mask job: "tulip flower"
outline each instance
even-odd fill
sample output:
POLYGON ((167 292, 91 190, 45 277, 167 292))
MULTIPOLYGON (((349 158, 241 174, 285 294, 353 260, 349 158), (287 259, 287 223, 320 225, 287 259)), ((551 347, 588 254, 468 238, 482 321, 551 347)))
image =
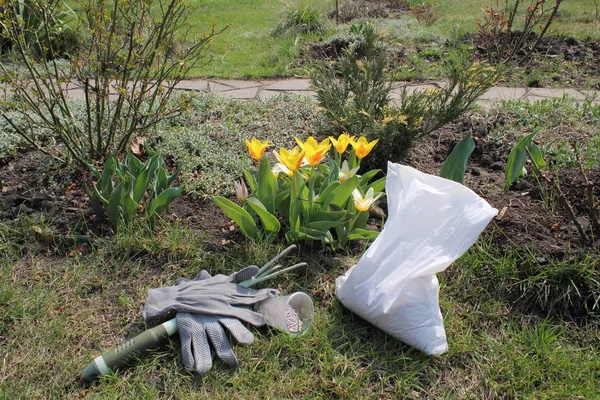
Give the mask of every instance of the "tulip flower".
POLYGON ((346 180, 354 176, 359 169, 361 167, 356 167, 352 169, 349 168, 348 160, 344 160, 341 167, 339 171, 338 180, 343 183, 346 180))
POLYGON ((342 154, 346 151, 348 145, 352 142, 354 138, 345 133, 341 134, 340 134, 337 140, 333 137, 329 137, 329 139, 333 145, 337 153, 342 154))
POLYGON ((305 153, 308 164, 314 167, 314 166, 318 165, 325 156, 331 147, 328 138, 319 143, 312 136, 307 139, 307 141, 303 143, 298 138, 294 138, 300 147, 305 153))
POLYGON ((356 155, 359 159, 363 159, 365 157, 370 153, 372 149, 379 140, 379 139, 370 142, 369 143, 365 137, 360 137, 358 140, 350 142, 353 148, 356 155))
POLYGON ((296 146, 291 151, 281 148, 279 153, 273 152, 278 161, 282 164, 289 170, 293 173, 295 171, 299 169, 302 164, 303 159, 305 155, 305 150, 300 151, 300 149, 296 146))
POLYGON ((258 161, 261 159, 267 147, 268 147, 269 141, 267 140, 263 142, 256 138, 252 138, 252 142, 247 139, 246 138, 245 143, 252 158, 258 161))
POLYGON ((277 163, 273 166, 272 171, 276 178, 277 178, 279 177, 279 173, 284 172, 287 176, 292 177, 293 175, 293 171, 289 170, 284 164, 280 163, 277 163))
POLYGON ((233 182, 236 196, 238 200, 240 203, 244 203, 248 198, 248 190, 246 186, 245 182, 242 178, 242 180, 233 182))
POLYGON ((352 195, 356 209, 361 212, 368 211, 372 204, 382 196, 383 196, 383 192, 374 197, 374 192, 373 188, 369 188, 364 198, 358 189, 354 189, 352 195))

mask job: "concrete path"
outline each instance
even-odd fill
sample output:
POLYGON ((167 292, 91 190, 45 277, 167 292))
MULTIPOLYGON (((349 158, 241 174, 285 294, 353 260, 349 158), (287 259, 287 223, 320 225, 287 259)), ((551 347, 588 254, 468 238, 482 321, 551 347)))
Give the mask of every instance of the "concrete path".
MULTIPOLYGON (((218 79, 200 79, 182 81, 175 87, 180 90, 202 93, 212 93, 225 98, 243 100, 259 99, 264 100, 286 93, 314 98, 315 94, 310 87, 310 81, 306 79, 265 80, 257 81, 218 79)), ((519 99, 531 102, 568 95, 580 101, 591 98, 594 104, 600 104, 600 91, 572 89, 528 88, 518 88, 497 86, 490 89, 478 100, 479 104, 486 108, 503 100, 519 99)), ((423 90, 442 87, 443 82, 433 82, 424 84, 407 84, 408 91, 423 90)), ((402 90, 403 83, 397 83, 392 92, 392 99, 398 99, 402 90)), ((68 92, 75 97, 84 97, 83 90, 79 88, 74 88, 68 92)))

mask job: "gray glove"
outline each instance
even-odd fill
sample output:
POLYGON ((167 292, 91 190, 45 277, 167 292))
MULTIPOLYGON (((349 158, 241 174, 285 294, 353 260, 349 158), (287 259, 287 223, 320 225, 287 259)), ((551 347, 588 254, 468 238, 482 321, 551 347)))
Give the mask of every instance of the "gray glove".
POLYGON ((221 275, 211 276, 203 270, 197 279, 180 283, 179 285, 154 289, 149 290, 143 312, 143 316, 146 321, 163 316, 172 311, 227 316, 245 321, 256 326, 265 325, 264 317, 249 307, 268 298, 276 296, 278 292, 273 289, 254 290, 235 284, 252 276, 257 272, 257 266, 251 266, 229 276, 221 275))
POLYGON ((201 375, 207 372, 212 368, 212 357, 208 340, 209 339, 218 357, 232 368, 238 368, 238 360, 227 337, 223 325, 240 344, 248 345, 254 342, 254 336, 238 319, 216 315, 177 313, 176 317, 177 325, 179 331, 182 349, 182 358, 184 366, 189 370, 194 370, 201 375))
MULTIPOLYGON (((248 345, 254 342, 254 336, 238 319, 219 315, 195 314, 184 312, 178 312, 176 316, 177 327, 179 331, 182 349, 182 358, 184 366, 190 370, 194 370, 201 375, 207 372, 212 368, 212 355, 210 350, 209 339, 218 357, 232 368, 237 368, 238 364, 237 358, 223 328, 224 326, 240 344, 248 345)), ((253 277, 258 271, 258 267, 250 266, 232 275, 233 282, 237 283, 253 277)), ((211 279, 211 275, 204 270, 193 280, 198 281, 211 279)), ((177 281, 177 285, 188 283, 189 279, 181 278, 177 281)))

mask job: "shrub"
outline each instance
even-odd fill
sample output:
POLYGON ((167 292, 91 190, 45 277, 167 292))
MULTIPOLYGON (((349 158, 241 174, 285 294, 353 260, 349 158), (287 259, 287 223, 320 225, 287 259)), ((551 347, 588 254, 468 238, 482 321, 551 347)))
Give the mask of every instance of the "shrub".
POLYGON ((310 76, 319 104, 334 127, 340 132, 346 132, 355 136, 365 136, 371 140, 380 139, 380 144, 367 163, 370 168, 385 168, 387 161, 399 162, 403 159, 415 141, 420 139, 462 115, 484 92, 496 82, 497 76, 495 69, 482 63, 468 63, 466 55, 460 53, 449 58, 445 65, 448 83, 444 88, 410 92, 404 88, 399 99, 395 105, 390 102, 392 84, 386 73, 388 62, 378 42, 380 36, 372 25, 365 25, 360 31, 362 36, 360 40, 350 46, 336 64, 319 66, 310 76))
POLYGON ((505 0, 505 6, 503 12, 492 8, 486 9, 484 18, 478 21, 479 30, 476 35, 476 42, 486 53, 489 62, 495 64, 505 63, 517 57, 520 63, 525 63, 539 44, 557 15, 562 0, 531 0, 524 11, 520 8, 524 0, 515 0, 509 8, 509 1, 505 0), (515 25, 522 26, 522 30, 514 30, 515 25), (536 38, 535 31, 538 27, 539 33, 536 38), (522 18, 522 24, 517 23, 522 18))
MULTIPOLYGON (((203 60, 204 50, 216 33, 215 27, 206 35, 191 42, 187 23, 188 7, 183 0, 122 0, 114 2, 107 0, 78 0, 83 16, 76 27, 90 38, 70 59, 66 65, 53 59, 39 62, 26 41, 28 30, 19 18, 15 8, 7 8, 5 17, 0 21, 5 37, 10 38, 19 61, 25 66, 26 73, 10 71, 3 64, 1 67, 12 96, 0 113, 16 133, 35 146, 35 142, 31 137, 31 132, 38 128, 49 129, 66 149, 67 154, 99 176, 96 165, 113 152, 124 152, 133 137, 146 134, 161 121, 179 116, 189 106, 189 95, 183 93, 174 98, 175 86, 195 64, 203 60), (76 87, 83 88, 85 101, 85 117, 81 120, 74 117, 76 113, 68 99, 68 90, 76 87), (21 115, 21 122, 11 117, 7 108, 21 115)), ((49 31, 45 28, 42 33, 33 37, 49 54, 55 54, 52 41, 47 40, 49 31)), ((49 4, 42 0, 30 0, 41 11, 42 23, 47 27, 50 22, 49 4)))

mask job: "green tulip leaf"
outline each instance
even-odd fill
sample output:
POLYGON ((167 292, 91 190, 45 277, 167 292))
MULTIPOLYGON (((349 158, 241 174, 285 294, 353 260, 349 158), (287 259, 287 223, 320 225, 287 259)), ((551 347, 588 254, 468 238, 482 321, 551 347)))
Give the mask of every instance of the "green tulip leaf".
POLYGON ((269 213, 275 213, 275 198, 278 188, 277 180, 271 169, 270 165, 266 157, 263 157, 260 164, 258 180, 257 181, 256 198, 259 199, 269 213))
POLYGON ((277 234, 280 229, 280 223, 274 215, 268 212, 263 204, 257 198, 251 197, 247 199, 248 206, 257 214, 261 221, 263 226, 267 232, 273 234, 277 234))
POLYGON ((245 168, 243 172, 247 186, 251 193, 254 193, 257 189, 257 185, 256 178, 247 170, 245 168))
POLYGON ((546 166, 546 162, 545 162, 543 154, 539 147, 534 143, 532 142, 529 148, 531 160, 539 170, 544 170, 546 166))
POLYGON ((319 197, 316 201, 317 203, 321 203, 329 198, 329 197, 334 190, 341 184, 337 180, 330 183, 324 188, 322 186, 322 189, 320 193, 319 192, 319 197))
POLYGON ((121 215, 121 200, 124 190, 124 184, 120 182, 112 192, 108 200, 107 210, 107 214, 112 224, 115 228, 118 228, 121 215))
POLYGON ((306 227, 310 229, 316 230, 320 231, 324 233, 330 230, 331 228, 342 225, 349 221, 350 217, 346 220, 334 221, 316 221, 308 223, 306 227))
POLYGON ((175 188, 170 188, 166 189, 159 194, 156 198, 150 201, 147 208, 147 212, 148 218, 153 218, 156 213, 158 213, 167 208, 170 203, 178 197, 180 196, 183 190, 183 187, 179 187, 175 188))
POLYGON ((259 231, 251 215, 241 207, 227 198, 220 196, 213 196, 212 199, 215 204, 230 218, 237 224, 242 232, 248 237, 255 240, 259 238, 259 231))
POLYGON ((374 195, 376 195, 383 191, 385 188, 386 181, 386 177, 382 177, 371 184, 367 189, 368 191, 368 188, 373 188, 374 192, 374 195))
POLYGON ((470 131, 461 141, 457 143, 443 165, 440 173, 441 177, 452 180, 456 182, 463 183, 468 160, 475 147, 475 143, 472 137, 472 133, 470 131))
POLYGON ((327 200, 323 203, 325 207, 330 204, 336 205, 342 207, 345 205, 348 199, 352 195, 353 190, 357 188, 359 181, 356 176, 346 180, 342 183, 329 195, 327 200))
POLYGON ((531 145, 534 138, 537 132, 534 132, 521 139, 513 149, 508 158, 505 171, 505 183, 507 187, 513 184, 517 179, 523 175, 523 169, 526 162, 527 150, 531 145))
POLYGON ((373 240, 377 238, 380 232, 363 229, 356 228, 351 231, 348 236, 348 240, 373 240))
POLYGON ((366 187, 366 185, 381 171, 378 169, 373 169, 360 176, 359 186, 362 188, 366 187))

